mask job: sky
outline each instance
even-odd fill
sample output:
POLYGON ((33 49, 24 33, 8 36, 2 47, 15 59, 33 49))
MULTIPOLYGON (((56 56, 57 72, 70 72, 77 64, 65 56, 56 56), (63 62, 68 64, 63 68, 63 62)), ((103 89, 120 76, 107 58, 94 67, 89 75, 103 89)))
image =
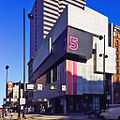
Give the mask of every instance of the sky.
MULTIPOLYGON (((8 74, 8 81, 18 82, 19 81, 23 81, 23 33, 23 8, 25 8, 26 12, 26 13, 30 13, 33 6, 35 0, 2 0, 0 3, 0 57, 1 55, 0 64, 0 107, 3 103, 3 97, 5 97, 5 93, 6 83, 5 84, 6 78, 6 71, 5 66, 8 65, 9 65, 8 74)), ((87 0, 87 6, 95 10, 108 17, 109 19, 109 23, 113 22, 114 25, 120 25, 120 14, 119 10, 120 0, 87 0)), ((27 64, 29 60, 30 39, 30 26, 29 22, 30 22, 26 15, 26 60, 26 81, 28 81, 28 69, 27 64)))

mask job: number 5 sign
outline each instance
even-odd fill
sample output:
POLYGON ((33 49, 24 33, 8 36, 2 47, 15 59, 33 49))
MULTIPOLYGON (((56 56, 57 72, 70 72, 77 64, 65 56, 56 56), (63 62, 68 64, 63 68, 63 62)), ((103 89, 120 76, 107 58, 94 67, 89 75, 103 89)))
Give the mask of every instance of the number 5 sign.
POLYGON ((69 49, 73 50, 77 50, 79 46, 78 45, 78 38, 73 36, 70 36, 69 47, 69 49))

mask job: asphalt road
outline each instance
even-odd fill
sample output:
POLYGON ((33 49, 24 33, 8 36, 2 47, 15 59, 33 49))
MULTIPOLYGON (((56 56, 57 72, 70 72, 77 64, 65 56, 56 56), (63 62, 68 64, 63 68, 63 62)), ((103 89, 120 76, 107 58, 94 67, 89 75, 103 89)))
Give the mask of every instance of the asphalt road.
MULTIPOLYGON (((48 115, 34 114, 28 114, 24 115, 29 119, 26 120, 99 120, 97 119, 96 119, 94 115, 92 115, 91 114, 90 119, 88 115, 80 115, 82 114, 78 115, 80 114, 74 115, 48 115)), ((13 113, 13 117, 11 119, 9 114, 6 118, 0 118, 0 120, 17 120, 18 113, 17 115, 17 113, 13 113)), ((23 120, 22 118, 21 120, 23 120)))

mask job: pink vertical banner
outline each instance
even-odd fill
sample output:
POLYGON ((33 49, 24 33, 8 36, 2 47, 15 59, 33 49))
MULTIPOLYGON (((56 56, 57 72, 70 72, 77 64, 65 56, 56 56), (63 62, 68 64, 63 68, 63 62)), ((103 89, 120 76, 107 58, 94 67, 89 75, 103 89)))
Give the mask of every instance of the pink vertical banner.
POLYGON ((76 95, 77 93, 77 62, 73 61, 73 95, 76 95))
POLYGON ((72 61, 70 60, 68 60, 68 95, 71 95, 72 93, 72 61))

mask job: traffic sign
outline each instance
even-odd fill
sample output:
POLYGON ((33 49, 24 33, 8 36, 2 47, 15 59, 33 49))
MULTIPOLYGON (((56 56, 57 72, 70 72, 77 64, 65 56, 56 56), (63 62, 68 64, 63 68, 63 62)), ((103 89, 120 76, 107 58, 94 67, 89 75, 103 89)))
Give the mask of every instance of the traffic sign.
POLYGON ((42 84, 37 84, 37 90, 42 90, 42 84))
POLYGON ((20 105, 24 105, 25 103, 25 98, 20 98, 20 105))
POLYGON ((27 84, 27 90, 34 90, 34 84, 27 84))
POLYGON ((66 85, 62 85, 62 91, 66 91, 66 85))

